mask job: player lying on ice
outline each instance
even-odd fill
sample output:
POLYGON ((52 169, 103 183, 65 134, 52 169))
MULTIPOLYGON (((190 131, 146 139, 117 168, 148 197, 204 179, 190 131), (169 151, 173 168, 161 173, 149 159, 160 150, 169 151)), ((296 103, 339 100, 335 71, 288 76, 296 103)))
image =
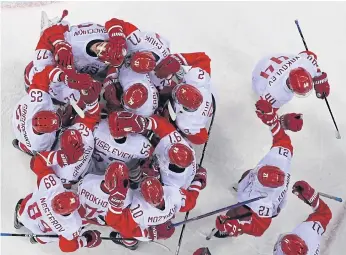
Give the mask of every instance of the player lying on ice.
POLYGON ((38 151, 50 150, 57 139, 57 135, 61 129, 77 123, 87 125, 94 125, 98 120, 99 105, 97 101, 101 88, 101 84, 93 81, 87 74, 78 74, 70 70, 62 69, 52 66, 46 66, 42 71, 35 74, 27 94, 18 102, 13 113, 12 124, 16 139, 12 141, 14 146, 22 151, 31 155, 38 151), (72 87, 76 89, 85 91, 80 96, 78 104, 84 107, 85 114, 85 118, 78 117, 73 124, 74 114, 71 104, 61 108, 54 106, 52 99, 49 93, 49 88, 62 81, 66 87, 72 87))
POLYGON ((243 234, 257 236, 261 236, 269 227, 273 218, 277 216, 286 204, 286 195, 291 175, 290 171, 291 161, 293 154, 293 147, 289 136, 285 133, 285 129, 292 130, 296 130, 297 121, 299 125, 303 120, 294 118, 297 114, 287 114, 280 117, 279 119, 277 115, 269 115, 266 113, 274 111, 270 103, 261 99, 256 104, 256 112, 258 116, 265 124, 269 126, 273 137, 272 147, 265 157, 260 161, 256 167, 245 172, 242 176, 238 184, 237 193, 238 202, 240 202, 263 195, 267 197, 249 204, 227 212, 226 215, 221 215, 216 218, 216 227, 217 231, 214 236, 220 238, 229 237, 227 236, 236 237, 243 234))
POLYGON ((65 189, 60 179, 56 176, 51 168, 46 166, 46 162, 39 156, 34 156, 31 161, 31 169, 37 176, 37 187, 35 191, 24 198, 19 200, 15 209, 14 226, 17 230, 23 226, 30 230, 33 234, 42 235, 58 235, 58 238, 36 237, 31 237, 31 243, 39 243, 44 244, 52 242, 59 242, 59 247, 62 252, 73 252, 83 247, 92 248, 97 246, 101 243, 100 232, 96 230, 81 231, 82 224, 82 220, 78 212, 80 204, 78 195, 71 191, 65 189))
POLYGON ((330 89, 326 72, 321 72, 321 71, 317 63, 317 55, 310 51, 303 51, 297 55, 291 54, 281 55, 279 54, 261 59, 257 64, 252 73, 252 87, 257 95, 271 103, 275 111, 292 99, 294 95, 301 97, 305 97, 309 95, 314 88, 318 98, 323 99, 329 95, 330 89))
POLYGON ((273 255, 315 255, 320 254, 320 244, 322 236, 325 232, 328 225, 332 217, 332 213, 327 204, 320 198, 318 193, 306 181, 298 181, 293 185, 292 192, 312 208, 313 212, 306 220, 295 228, 292 232, 280 235, 274 247, 273 255))
MULTIPOLYGON (((185 212, 194 208, 200 191, 205 188, 207 178, 205 169, 200 168, 187 189, 179 188, 175 186, 162 185, 159 179, 155 177, 144 177, 140 185, 139 189, 133 190, 129 189, 129 181, 128 170, 125 165, 118 164, 118 166, 107 168, 105 183, 110 192, 109 201, 109 209, 105 218, 108 225, 114 228, 118 232, 112 232, 111 237, 119 238, 123 237, 128 238, 135 238, 142 241, 149 241, 161 239, 166 239, 172 236, 175 230, 174 227, 170 227, 171 221, 177 212, 185 212)), ((129 249, 136 249, 138 245, 138 240, 130 241, 120 240, 115 242, 129 249)))

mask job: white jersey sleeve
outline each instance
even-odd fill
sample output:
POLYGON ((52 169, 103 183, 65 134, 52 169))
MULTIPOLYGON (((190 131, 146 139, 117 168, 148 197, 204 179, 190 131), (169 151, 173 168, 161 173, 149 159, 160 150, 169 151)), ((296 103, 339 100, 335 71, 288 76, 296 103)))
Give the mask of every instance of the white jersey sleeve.
POLYGON ((16 139, 21 143, 23 143, 27 148, 33 152, 38 151, 50 150, 55 140, 56 136, 56 132, 43 134, 39 135, 34 132, 32 125, 32 119, 35 114, 40 111, 45 110, 51 111, 55 111, 55 109, 49 94, 41 90, 37 89, 33 89, 19 101, 15 107, 12 116, 12 128, 15 134, 16 139))
MULTIPOLYGON (((69 183, 73 184, 79 181, 79 179, 85 175, 89 167, 90 162, 92 158, 92 154, 94 149, 94 141, 93 132, 87 126, 82 123, 76 123, 67 129, 78 130, 81 134, 84 146, 84 154, 81 160, 80 160, 75 163, 61 167, 61 166, 57 164, 52 166, 52 168, 56 174, 61 180, 64 184, 69 183)), ((53 150, 60 150, 60 143, 58 143, 53 150)))
POLYGON ((87 73, 91 75, 95 75, 99 73, 104 71, 108 66, 107 64, 99 60, 97 56, 93 56, 89 53, 87 49, 93 42, 104 41, 108 41, 109 37, 107 32, 104 26, 94 23, 90 22, 88 23, 83 23, 75 26, 71 26, 69 31, 65 33, 65 37, 66 41, 70 43, 72 47, 72 51, 74 58, 74 66, 78 72, 87 73))
POLYGON ((273 147, 269 152, 259 163, 255 168, 251 170, 247 176, 239 183, 237 196, 239 202, 265 195, 267 197, 260 200, 254 202, 247 205, 248 206, 261 217, 272 217, 277 215, 285 205, 286 201, 286 196, 290 179, 290 168, 292 155, 290 151, 283 147, 273 147), (266 165, 276 166, 286 173, 285 181, 283 186, 276 188, 271 188, 265 187, 258 182, 257 173, 260 168, 266 165))
POLYGON ((146 102, 139 108, 134 110, 129 108, 124 105, 125 110, 129 111, 142 116, 147 117, 151 116, 158 107, 158 103, 159 97, 158 92, 154 85, 151 83, 150 78, 148 74, 141 74, 134 72, 127 63, 120 68, 119 75, 118 79, 123 89, 124 93, 134 84, 139 83, 143 85, 147 88, 148 94, 148 98, 146 102))
POLYGON ((117 141, 111 136, 109 128, 108 121, 104 119, 95 127, 94 132, 95 145, 95 149, 93 153, 93 157, 96 169, 97 172, 104 173, 108 165, 112 162, 118 160, 127 163, 136 159, 141 160, 149 157, 152 149, 152 145, 147 138, 139 134, 128 134, 124 142, 117 141))
MULTIPOLYGON (((73 212, 68 216, 63 216, 55 213, 51 206, 51 201, 56 195, 65 191, 61 182, 54 174, 49 174, 41 179, 39 186, 25 205, 24 211, 19 217, 19 221, 27 228, 35 234, 55 234, 60 235, 69 240, 71 240, 79 236, 81 229, 82 221, 77 211, 73 212)), ((53 238, 40 238, 42 241, 51 242, 53 238)), ((57 241, 60 239, 53 239, 57 241)))
POLYGON ((258 96, 261 96, 273 105, 274 108, 279 108, 288 102, 293 98, 294 94, 287 86, 286 81, 288 78, 290 71, 295 68, 302 67, 308 71, 313 78, 317 75, 317 62, 312 59, 312 57, 305 54, 294 55, 290 54, 278 54, 261 59, 255 67, 252 74, 252 87, 258 96))
POLYGON ((154 167, 160 170, 161 180, 166 186, 174 186, 178 188, 182 188, 187 189, 190 185, 197 171, 196 166, 196 160, 195 153, 193 149, 185 140, 177 130, 162 138, 156 147, 153 154, 154 156, 154 167), (168 149, 175 143, 181 143, 191 148, 193 152, 193 156, 194 158, 192 164, 186 168, 183 172, 179 173, 173 171, 169 169, 170 166, 168 154, 168 149))
POLYGON ((84 218, 89 220, 93 220, 99 223, 98 221, 98 217, 101 216, 105 217, 108 209, 108 200, 109 194, 105 193, 101 188, 101 183, 104 179, 104 176, 91 174, 87 174, 83 179, 79 181, 78 186, 78 192, 80 199, 81 205, 84 209, 85 215, 84 213, 84 218))

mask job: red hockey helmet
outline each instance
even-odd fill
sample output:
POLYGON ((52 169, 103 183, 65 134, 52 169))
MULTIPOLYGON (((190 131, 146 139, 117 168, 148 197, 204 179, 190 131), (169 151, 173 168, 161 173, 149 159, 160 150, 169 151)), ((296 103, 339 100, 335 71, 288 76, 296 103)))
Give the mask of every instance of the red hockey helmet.
POLYGON ((124 93, 122 98, 124 106, 125 106, 130 109, 137 109, 139 108, 147 101, 148 97, 148 90, 143 84, 137 83, 129 87, 124 93))
POLYGON ((154 70, 155 66, 156 66, 156 62, 155 58, 152 53, 148 51, 149 52, 137 52, 132 56, 131 61, 131 66, 132 70, 138 73, 143 74, 149 73, 150 71, 154 70))
POLYGON ((106 169, 104 180, 104 185, 110 192, 112 191, 120 185, 122 186, 120 187, 128 187, 129 183, 129 171, 125 163, 119 161, 115 161, 110 164, 109 165, 106 169))
POLYGON ((297 67, 299 68, 292 69, 289 74, 288 83, 289 81, 289 86, 293 92, 299 96, 307 96, 312 92, 313 86, 313 81, 311 76, 309 72, 304 69, 305 68, 297 67))
POLYGON ((109 128, 111 135, 115 138, 122 138, 126 136, 127 136, 128 133, 123 129, 119 127, 119 123, 118 119, 120 112, 111 112, 108 117, 108 122, 109 128))
POLYGON ((67 129, 61 134, 60 139, 60 145, 62 150, 67 157, 69 154, 70 148, 73 147, 75 148, 79 146, 83 147, 84 146, 82 137, 79 131, 74 129, 67 129))
POLYGON ((78 209, 80 205, 80 201, 78 195, 75 193, 71 191, 65 191, 54 196, 51 203, 52 208, 54 212, 60 215, 66 215, 71 213, 78 209))
POLYGON ((186 145, 185 145, 181 143, 175 143, 169 148, 168 153, 170 163, 171 163, 178 166, 178 167, 185 168, 189 166, 193 162, 194 158, 192 149, 186 145))
POLYGON ((58 114, 52 111, 43 110, 36 113, 34 115, 32 119, 32 124, 33 130, 37 133, 49 133, 57 131, 60 128, 61 124, 61 120, 58 114))
POLYGON ((182 85, 178 85, 173 89, 172 93, 172 97, 180 104, 189 111, 193 111, 197 110, 200 105, 201 105, 203 101, 203 97, 201 93, 198 89, 191 85, 187 84, 180 84, 182 85))
POLYGON ((284 185, 285 179, 285 173, 280 169, 278 167, 266 165, 266 166, 261 167, 258 171, 257 176, 259 181, 264 187, 275 188, 280 187, 284 185))
POLYGON ((163 200, 164 193, 162 185, 158 179, 154 177, 147 177, 141 182, 140 186, 140 190, 142 195, 146 202, 156 207, 156 206, 160 205, 160 204, 163 200))
POLYGON ((307 255, 308 253, 308 248, 304 240, 297 235, 295 234, 287 234, 280 238, 276 245, 274 249, 274 255, 276 251, 281 252, 286 255, 307 255))

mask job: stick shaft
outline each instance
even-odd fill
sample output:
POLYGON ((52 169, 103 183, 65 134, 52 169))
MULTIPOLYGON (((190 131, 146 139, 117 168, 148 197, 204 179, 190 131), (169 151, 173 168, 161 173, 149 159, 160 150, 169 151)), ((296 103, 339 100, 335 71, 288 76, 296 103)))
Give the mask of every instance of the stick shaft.
MULTIPOLYGON (((57 235, 45 235, 27 234, 9 233, 1 233, 0 237, 1 236, 8 236, 25 237, 37 237, 52 238, 56 238, 60 237, 57 235)), ((130 239, 132 238, 127 239, 123 238, 115 238, 105 237, 101 237, 102 240, 122 240, 133 241, 137 239, 130 239)))
POLYGON ((325 197, 336 201, 341 202, 343 201, 342 198, 326 194, 326 193, 319 192, 319 195, 325 197))

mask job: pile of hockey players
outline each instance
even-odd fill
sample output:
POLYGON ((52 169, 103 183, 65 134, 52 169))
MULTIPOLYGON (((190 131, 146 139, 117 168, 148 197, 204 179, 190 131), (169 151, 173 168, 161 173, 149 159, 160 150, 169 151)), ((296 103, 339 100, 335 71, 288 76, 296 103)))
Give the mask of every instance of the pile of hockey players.
MULTIPOLYGON (((175 230, 170 221, 177 213, 191 211, 195 206, 200 192, 207 186, 207 170, 197 163, 194 147, 205 144, 208 139, 207 125, 214 113, 215 101, 212 93, 210 59, 205 53, 171 53, 169 42, 156 33, 142 31, 132 24, 113 17, 103 25, 88 23, 72 26, 63 21, 51 25, 43 30, 35 51, 34 59, 25 69, 24 75, 26 94, 17 104, 13 112, 14 147, 31 156, 30 169, 38 176, 35 191, 19 200, 15 209, 15 228, 19 229, 24 226, 37 236, 30 237, 30 242, 43 244, 58 241, 62 252, 72 252, 83 247, 92 248, 102 244, 99 230, 92 230, 94 225, 110 228, 112 241, 129 249, 136 250, 140 242, 171 238, 175 230), (43 236, 58 234, 58 239, 43 236)), ((328 76, 318 69, 315 55, 311 52, 304 52, 297 55, 277 56, 261 60, 253 72, 253 88, 260 97, 256 104, 256 113, 265 125, 269 125, 273 138, 272 148, 256 167, 243 173, 237 189, 239 202, 253 198, 261 194, 266 194, 265 198, 217 216, 214 237, 235 237, 243 234, 261 236, 285 204, 290 178, 290 164, 293 154, 293 146, 285 130, 300 131, 303 124, 301 114, 292 113, 279 116, 276 111, 296 94, 303 96, 309 94, 315 88, 317 97, 323 98, 329 94, 328 76)), ((319 247, 319 240, 332 216, 329 208, 319 197, 318 193, 305 181, 294 183, 293 191, 302 200, 312 206, 314 213, 292 233, 280 236, 273 254, 313 254, 319 247)), ((211 254, 207 248, 200 248, 193 254, 200 255, 211 254)))

